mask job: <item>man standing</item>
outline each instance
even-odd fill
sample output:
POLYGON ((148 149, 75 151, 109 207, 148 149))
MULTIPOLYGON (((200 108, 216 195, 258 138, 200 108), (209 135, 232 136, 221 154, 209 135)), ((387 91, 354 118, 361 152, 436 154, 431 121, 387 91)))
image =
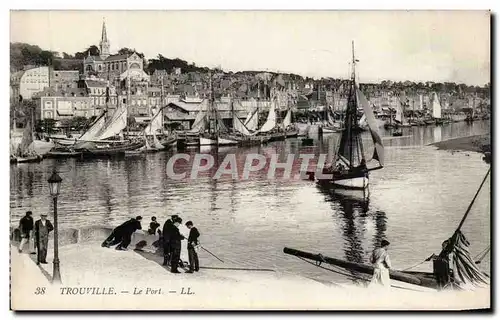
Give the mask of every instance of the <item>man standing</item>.
POLYGON ((170 236, 171 256, 171 273, 180 273, 178 270, 179 263, 181 252, 181 241, 185 239, 180 233, 178 228, 182 222, 181 218, 177 217, 173 222, 174 227, 172 228, 172 232, 170 236))
POLYGON ((172 215, 171 219, 168 219, 164 224, 162 233, 163 241, 163 252, 164 258, 163 265, 166 266, 170 265, 171 255, 171 245, 170 241, 172 233, 174 226, 173 221, 180 217, 177 216, 179 215, 172 215))
POLYGON ((54 229, 52 223, 48 220, 46 214, 41 214, 41 218, 35 222, 35 242, 37 249, 37 264, 47 264, 46 259, 48 247, 48 243, 49 233, 54 229))
POLYGON ((32 231, 34 228, 34 222, 32 216, 32 212, 28 210, 23 218, 21 218, 19 227, 21 234, 21 240, 18 251, 21 253, 25 244, 28 243, 28 248, 29 250, 30 235, 32 231))
POLYGON ((197 253, 195 248, 198 244, 198 239, 200 235, 199 231, 194 226, 192 221, 187 221, 186 226, 190 231, 188 238, 188 247, 187 245, 189 260, 189 271, 185 272, 187 273, 192 273, 195 271, 199 272, 199 261, 197 253))

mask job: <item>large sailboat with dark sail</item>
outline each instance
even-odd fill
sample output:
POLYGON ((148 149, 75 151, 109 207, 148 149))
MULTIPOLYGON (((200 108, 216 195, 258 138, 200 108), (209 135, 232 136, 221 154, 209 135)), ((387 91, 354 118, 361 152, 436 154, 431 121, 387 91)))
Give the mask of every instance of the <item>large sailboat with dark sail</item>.
POLYGON ((330 175, 326 177, 317 177, 317 182, 321 184, 328 185, 339 188, 358 189, 363 190, 369 187, 369 171, 383 168, 384 156, 384 148, 381 140, 373 111, 369 103, 364 95, 360 90, 356 81, 355 66, 357 61, 354 55, 354 43, 352 43, 352 73, 347 104, 345 111, 344 124, 335 156, 332 162, 323 169, 323 175, 330 175), (362 131, 359 127, 359 122, 357 109, 360 104, 362 106, 368 127, 370 133, 374 144, 374 150, 372 158, 367 161, 361 135, 362 131), (366 163, 371 160, 375 160, 379 163, 377 167, 368 168, 366 163))

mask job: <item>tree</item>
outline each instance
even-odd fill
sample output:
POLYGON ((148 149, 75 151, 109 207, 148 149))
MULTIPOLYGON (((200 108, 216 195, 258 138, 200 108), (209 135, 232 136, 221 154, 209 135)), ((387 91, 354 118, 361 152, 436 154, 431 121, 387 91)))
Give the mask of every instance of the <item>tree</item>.
POLYGON ((99 56, 100 54, 99 48, 95 45, 90 45, 86 50, 82 52, 78 52, 74 54, 75 59, 83 60, 85 58, 89 55, 89 51, 91 56, 99 56))
POLYGON ((55 126, 56 120, 52 119, 46 119, 37 121, 35 127, 35 131, 40 133, 44 132, 50 134, 56 131, 54 130, 55 126))

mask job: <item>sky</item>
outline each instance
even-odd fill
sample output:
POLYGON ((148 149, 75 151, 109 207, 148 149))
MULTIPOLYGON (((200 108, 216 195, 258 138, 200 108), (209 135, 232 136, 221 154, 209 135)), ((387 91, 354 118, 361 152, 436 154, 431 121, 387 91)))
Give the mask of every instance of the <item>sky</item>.
POLYGON ((10 42, 22 42, 39 45, 43 49, 73 54, 99 42, 103 20, 105 20, 112 53, 123 47, 134 48, 149 58, 156 57, 159 53, 168 58, 180 58, 197 65, 210 67, 221 66, 225 71, 259 70, 289 72, 312 77, 336 77, 347 78, 349 74, 349 63, 352 58, 351 42, 354 41, 356 58, 360 60, 357 66, 358 76, 361 82, 378 82, 383 80, 453 82, 475 85, 484 85, 490 81, 490 13, 486 11, 11 11, 10 42))

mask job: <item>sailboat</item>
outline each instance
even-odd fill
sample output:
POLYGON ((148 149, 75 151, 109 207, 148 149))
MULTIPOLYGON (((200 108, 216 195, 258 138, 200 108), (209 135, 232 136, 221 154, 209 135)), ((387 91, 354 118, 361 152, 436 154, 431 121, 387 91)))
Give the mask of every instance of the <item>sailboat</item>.
POLYGON ((396 121, 399 127, 411 127, 411 125, 408 121, 404 114, 404 110, 403 110, 401 101, 398 98, 396 109, 395 121, 396 121))
MULTIPOLYGON (((479 260, 474 259, 469 251, 469 242, 466 238, 461 229, 491 170, 490 168, 461 220, 451 237, 446 240, 442 243, 442 249, 439 255, 433 254, 420 263, 421 264, 427 261, 432 261, 433 265, 433 272, 428 272, 410 271, 407 269, 402 271, 390 269, 389 274, 390 278, 397 281, 426 288, 441 290, 446 289, 453 289, 466 290, 490 285, 490 277, 479 269, 479 265, 491 248, 490 246, 483 250, 479 260)), ((286 247, 282 250, 287 254, 314 261, 318 267, 323 262, 329 264, 360 274, 373 275, 374 269, 372 265, 348 261, 318 254, 286 247)), ((334 272, 338 272, 332 269, 326 269, 334 272)))
POLYGON ((208 108, 204 122, 206 131, 200 134, 200 146, 217 146, 238 145, 238 140, 223 134, 228 131, 223 122, 221 118, 215 105, 215 101, 213 91, 212 76, 210 73, 209 78, 210 92, 210 96, 208 102, 208 108))
POLYGON ((368 101, 357 85, 355 78, 355 65, 357 61, 354 55, 354 43, 352 43, 353 56, 352 61, 353 66, 347 106, 345 110, 344 125, 333 163, 323 169, 323 173, 331 175, 333 177, 323 178, 317 178, 318 183, 339 188, 357 189, 364 190, 369 186, 369 171, 383 168, 384 150, 373 111, 368 101), (368 168, 364 152, 357 114, 357 108, 359 104, 363 107, 364 113, 366 117, 373 142, 375 146, 372 159, 378 161, 379 167, 368 168))
POLYGON ((289 105, 289 100, 287 100, 287 112, 284 119, 283 118, 282 126, 285 133, 285 138, 292 138, 297 137, 299 132, 298 131, 292 124, 292 113, 291 109, 289 105))
POLYGON ((32 123, 33 123, 33 112, 31 112, 31 116, 26 123, 21 142, 16 149, 11 141, 11 152, 10 163, 18 163, 39 162, 43 159, 42 156, 37 153, 34 148, 34 135, 32 123))
MULTIPOLYGON (((260 136, 254 135, 252 131, 239 119, 234 111, 234 106, 233 99, 231 99, 230 104, 231 104, 233 132, 227 137, 232 139, 237 140, 239 145, 244 146, 260 145, 270 140, 265 136, 260 136)), ((255 129, 257 125, 256 121, 251 119, 257 119, 258 115, 256 117, 257 112, 250 111, 247 117, 248 123, 255 129)))
MULTIPOLYGON (((125 151, 135 150, 143 146, 145 142, 138 140, 123 140, 123 130, 127 129, 128 113, 127 105, 122 104, 117 106, 117 109, 109 116, 107 107, 103 112, 85 132, 77 139, 63 139, 57 141, 60 145, 62 141, 71 141, 72 143, 69 147, 66 142, 67 149, 70 156, 74 151, 81 152, 83 157, 92 157, 123 155, 125 151)), ((109 103, 109 85, 106 89, 106 103, 109 103)), ((127 102, 131 100, 128 97, 127 102)), ((128 91, 130 92, 130 87, 128 91)))
POLYGON ((432 105, 433 109, 432 113, 432 117, 435 122, 436 125, 440 125, 444 123, 443 122, 441 112, 441 104, 440 104, 438 96, 436 92, 433 92, 433 98, 432 105))
POLYGON ((274 96, 271 102, 270 107, 266 121, 260 128, 252 134, 266 139, 269 141, 276 141, 283 140, 287 137, 284 131, 279 129, 277 125, 276 106, 276 96, 274 96))
POLYGON ((153 152, 163 150, 172 147, 176 142, 176 138, 167 136, 164 139, 160 140, 157 135, 159 133, 163 130, 163 126, 162 107, 156 113, 143 131, 143 137, 145 145, 141 149, 142 151, 147 152, 153 152), (152 143, 148 140, 151 138, 152 139, 152 143))

